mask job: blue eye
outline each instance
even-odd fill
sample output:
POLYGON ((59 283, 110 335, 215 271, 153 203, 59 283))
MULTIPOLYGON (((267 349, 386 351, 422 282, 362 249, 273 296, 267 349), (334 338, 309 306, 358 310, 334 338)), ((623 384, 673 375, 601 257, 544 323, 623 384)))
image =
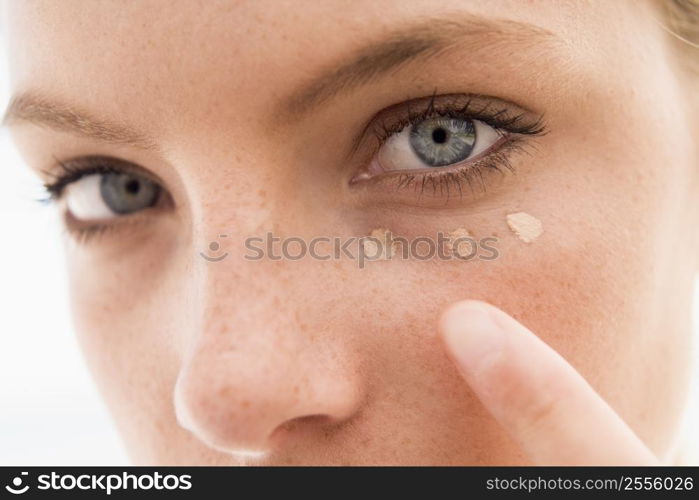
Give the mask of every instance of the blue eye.
POLYGON ((137 212, 153 206, 157 203, 161 192, 161 186, 142 176, 130 173, 110 172, 87 174, 67 185, 63 196, 66 200, 68 210, 74 218, 81 220, 94 220, 109 219, 137 212))
POLYGON ((143 177, 124 173, 107 173, 101 175, 100 186, 100 192, 105 204, 116 214, 126 214, 135 212, 153 206, 157 200, 159 192, 159 186, 143 177))
POLYGON ((460 162, 468 158, 472 151, 476 142, 476 129, 472 120, 468 119, 445 117, 437 117, 418 122, 411 127, 409 134, 409 142, 415 154, 427 165, 431 167, 440 167, 460 162))
POLYGON ((400 171, 426 169, 438 169, 459 164, 469 159, 475 158, 487 152, 507 134, 481 121, 465 118, 438 116, 419 121, 390 136, 381 147, 377 155, 379 171, 400 171))

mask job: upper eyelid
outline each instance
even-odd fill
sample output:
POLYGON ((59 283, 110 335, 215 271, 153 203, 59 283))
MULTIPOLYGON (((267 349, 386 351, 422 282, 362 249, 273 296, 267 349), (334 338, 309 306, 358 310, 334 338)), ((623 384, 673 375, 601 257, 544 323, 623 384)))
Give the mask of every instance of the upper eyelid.
POLYGON ((69 185, 88 175, 110 173, 128 173, 145 178, 157 184, 161 189, 165 189, 163 181, 157 176, 143 167, 129 161, 109 156, 91 155, 61 160, 54 157, 54 166, 48 171, 43 171, 50 180, 43 184, 45 188, 53 198, 60 198, 64 189, 69 185))
POLYGON ((388 106, 384 108, 373 116, 353 142, 348 157, 352 156, 371 135, 377 136, 377 128, 385 127, 386 119, 401 113, 405 116, 432 108, 434 112, 439 113, 449 108, 463 109, 464 115, 488 123, 493 121, 493 115, 507 110, 511 113, 506 119, 525 120, 536 135, 542 135, 546 133, 547 129, 543 113, 537 113, 515 102, 491 96, 463 93, 437 94, 436 89, 431 96, 424 96, 388 106), (496 106, 498 107, 498 111, 494 112, 487 110, 496 106))
POLYGON ((497 98, 475 94, 449 94, 439 95, 435 92, 432 96, 417 99, 383 109, 376 117, 378 121, 385 120, 385 115, 391 113, 394 107, 399 110, 406 106, 409 117, 414 117, 429 113, 438 114, 456 113, 474 119, 478 119, 487 123, 492 122, 500 122, 500 126, 511 125, 527 117, 534 121, 530 124, 537 122, 543 124, 543 116, 530 111, 515 103, 497 98))

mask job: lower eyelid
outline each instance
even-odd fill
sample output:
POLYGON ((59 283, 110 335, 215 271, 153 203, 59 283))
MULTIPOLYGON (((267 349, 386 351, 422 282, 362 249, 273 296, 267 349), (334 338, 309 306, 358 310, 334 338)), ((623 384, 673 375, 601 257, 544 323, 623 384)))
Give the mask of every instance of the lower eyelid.
POLYGON ((123 237, 122 231, 141 231, 141 228, 149 225, 169 213, 172 206, 171 199, 166 191, 161 190, 160 196, 154 206, 129 214, 112 216, 102 219, 78 219, 67 209, 65 197, 59 200, 59 206, 62 211, 63 224, 67 233, 77 241, 83 243, 115 233, 123 237))
POLYGON ((141 231, 150 224, 153 220, 152 214, 146 213, 154 210, 158 210, 158 206, 153 208, 136 213, 128 215, 114 217, 106 220, 84 220, 76 219, 69 211, 65 210, 63 214, 63 224, 68 234, 74 239, 80 243, 86 243, 97 239, 103 237, 109 236, 113 234, 121 239, 125 236, 124 231, 141 231))
POLYGON ((503 133, 498 141, 490 146, 484 151, 479 152, 476 156, 455 164, 443 167, 427 167, 420 169, 406 169, 384 170, 376 163, 377 158, 374 158, 366 170, 368 175, 362 175, 363 171, 350 180, 350 184, 354 184, 361 181, 365 181, 379 177, 394 177, 408 174, 416 176, 426 174, 435 176, 448 173, 455 173, 474 165, 487 157, 498 149, 503 147, 510 141, 517 141, 516 136, 512 134, 503 133))
POLYGON ((68 234, 79 243, 85 243, 97 236, 101 236, 110 231, 115 229, 114 224, 91 224, 87 225, 82 221, 77 221, 71 218, 70 214, 67 211, 64 218, 64 226, 68 234))
POLYGON ((434 200, 434 208, 444 208, 446 204, 455 199, 464 200, 474 200, 485 194, 486 190, 500 179, 504 179, 508 173, 516 173, 516 160, 521 154, 529 154, 529 138, 515 134, 511 134, 476 160, 469 160, 457 166, 440 169, 401 171, 390 172, 354 183, 350 187, 360 198, 364 204, 376 204, 395 203, 408 206, 423 206, 428 209, 432 203, 428 200, 434 200))

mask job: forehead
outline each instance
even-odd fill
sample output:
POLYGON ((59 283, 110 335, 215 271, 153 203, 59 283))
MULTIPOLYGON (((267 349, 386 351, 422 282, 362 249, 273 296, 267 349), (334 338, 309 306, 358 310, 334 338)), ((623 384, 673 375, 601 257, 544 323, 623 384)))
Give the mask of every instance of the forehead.
MULTIPOLYGON (((279 111, 270 105, 291 94, 313 90, 316 75, 329 75, 356 56, 372 59, 371 45, 403 39, 409 51, 431 37, 455 40, 465 33, 468 43, 459 46, 460 60, 471 79, 499 78, 496 67, 525 71, 530 62, 542 54, 532 33, 545 33, 558 42, 559 54, 552 56, 568 66, 576 59, 594 69, 594 59, 604 58, 614 33, 624 29, 635 31, 633 10, 624 2, 538 0, 529 2, 497 0, 487 2, 458 0, 368 1, 200 1, 174 2, 155 0, 140 2, 66 0, 61 2, 41 1, 14 2, 8 5, 7 13, 13 86, 17 91, 38 90, 71 102, 78 100, 86 109, 99 109, 104 116, 127 116, 127 122, 166 123, 179 119, 184 110, 204 120, 216 115, 225 121, 251 110, 279 111), (502 21, 512 22, 504 36, 497 37, 502 21), (177 106, 154 106, 155 101, 177 106)), ((438 53, 429 53, 428 59, 439 61, 438 53)), ((424 75, 416 74, 413 79, 419 85, 424 75)), ((425 90, 436 83, 425 79, 425 90)), ((349 65, 349 76, 355 75, 349 65)))

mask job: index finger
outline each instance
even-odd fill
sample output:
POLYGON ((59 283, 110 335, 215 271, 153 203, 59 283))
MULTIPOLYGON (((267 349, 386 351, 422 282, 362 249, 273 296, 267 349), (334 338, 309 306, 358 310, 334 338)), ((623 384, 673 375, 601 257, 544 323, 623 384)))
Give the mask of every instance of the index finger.
POLYGON ((570 364, 538 337, 514 319, 495 307, 479 301, 463 301, 449 308, 443 316, 441 326, 444 341, 464 378, 493 416, 502 424, 536 464, 559 465, 657 465, 657 459, 631 429, 570 364))

